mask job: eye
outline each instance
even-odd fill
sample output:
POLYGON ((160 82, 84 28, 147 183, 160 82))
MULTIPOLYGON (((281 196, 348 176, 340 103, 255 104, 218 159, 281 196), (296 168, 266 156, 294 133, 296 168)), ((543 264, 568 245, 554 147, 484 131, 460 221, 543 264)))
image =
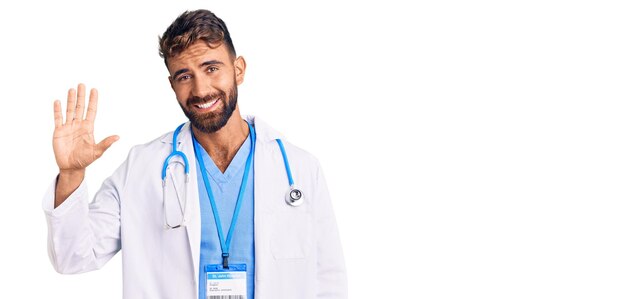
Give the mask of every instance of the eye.
POLYGON ((182 82, 187 80, 191 78, 191 76, 187 74, 185 74, 178 76, 176 79, 177 81, 182 82))
POLYGON ((214 66, 210 66, 207 68, 207 72, 212 73, 218 70, 218 68, 214 66))

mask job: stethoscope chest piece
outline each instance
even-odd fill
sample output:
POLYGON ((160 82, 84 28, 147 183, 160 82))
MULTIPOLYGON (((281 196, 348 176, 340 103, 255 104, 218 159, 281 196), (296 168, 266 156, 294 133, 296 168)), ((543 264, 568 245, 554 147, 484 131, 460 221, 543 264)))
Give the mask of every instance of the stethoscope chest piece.
POLYGON ((304 199, 304 196, 302 192, 298 189, 293 187, 291 187, 288 191, 286 195, 286 202, 290 205, 295 207, 299 206, 303 203, 304 199))

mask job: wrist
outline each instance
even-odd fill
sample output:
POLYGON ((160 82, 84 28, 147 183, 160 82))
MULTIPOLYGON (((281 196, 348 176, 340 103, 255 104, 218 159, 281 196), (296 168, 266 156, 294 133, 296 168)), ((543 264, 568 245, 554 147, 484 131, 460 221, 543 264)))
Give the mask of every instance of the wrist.
POLYGON ((70 170, 64 169, 59 169, 59 175, 57 178, 55 196, 54 206, 55 208, 62 204, 75 190, 79 187, 83 180, 85 175, 85 169, 70 170))
POLYGON ((85 173, 85 169, 84 168, 82 169, 59 169, 59 176, 67 177, 69 178, 80 177, 84 177, 85 173))

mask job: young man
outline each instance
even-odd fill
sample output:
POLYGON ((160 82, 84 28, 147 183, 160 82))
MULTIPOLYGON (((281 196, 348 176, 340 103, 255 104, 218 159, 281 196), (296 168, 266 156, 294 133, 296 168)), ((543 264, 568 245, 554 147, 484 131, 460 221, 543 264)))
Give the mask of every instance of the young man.
POLYGON ((246 67, 244 58, 237 55, 224 21, 206 9, 182 13, 167 29, 160 40, 160 52, 170 73, 169 81, 179 103, 189 122, 149 143, 132 148, 127 159, 103 185, 90 204, 84 180, 86 167, 98 158, 118 137, 111 136, 96 144, 93 138, 93 127, 97 109, 97 91, 92 89, 85 117, 85 88, 82 84, 69 92, 64 123, 59 100, 54 105, 55 125, 53 148, 60 173, 46 195, 43 203, 49 229, 49 253, 55 269, 62 273, 80 273, 100 268, 121 249, 123 257, 124 298, 347 298, 345 267, 335 220, 324 178, 318 162, 313 156, 283 140, 279 134, 255 117, 241 117, 237 103, 237 86, 243 83, 246 67))

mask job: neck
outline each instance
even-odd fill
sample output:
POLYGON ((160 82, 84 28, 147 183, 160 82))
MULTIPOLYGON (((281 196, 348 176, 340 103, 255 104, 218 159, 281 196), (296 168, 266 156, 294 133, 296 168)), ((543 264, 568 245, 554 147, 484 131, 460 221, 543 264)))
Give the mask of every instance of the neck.
POLYGON ((249 133, 249 129, 247 123, 241 117, 237 108, 232 115, 224 127, 217 131, 212 133, 204 133, 192 126, 192 129, 195 137, 200 144, 209 155, 223 174, 241 146, 245 141, 249 133))

